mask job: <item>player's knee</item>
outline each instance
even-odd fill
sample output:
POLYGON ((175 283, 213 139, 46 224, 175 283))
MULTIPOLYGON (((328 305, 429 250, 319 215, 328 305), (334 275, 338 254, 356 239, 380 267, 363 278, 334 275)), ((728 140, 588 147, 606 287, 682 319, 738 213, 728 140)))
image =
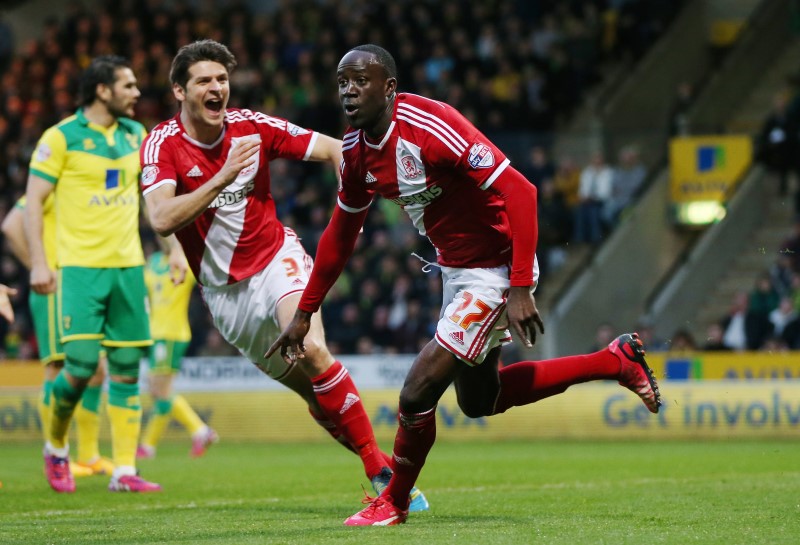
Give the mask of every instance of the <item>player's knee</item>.
POLYGON ((107 347, 109 372, 110 376, 135 378, 139 376, 140 361, 144 356, 144 349, 141 347, 107 347))
POLYGON ((418 430, 427 421, 432 418, 435 418, 435 413, 431 410, 435 408, 435 405, 428 410, 417 412, 410 412, 405 410, 401 410, 398 416, 398 422, 401 427, 407 430, 418 430))
POLYGON ((482 399, 463 399, 459 398, 458 403, 459 407, 465 416, 472 418, 478 418, 491 415, 493 411, 493 403, 488 403, 482 399))
POLYGON ((172 375, 160 374, 149 374, 149 392, 153 397, 155 399, 168 399, 172 397, 172 375))
POLYGON ((334 359, 328 350, 326 344, 321 339, 313 338, 308 338, 304 341, 305 349, 305 358, 310 360, 319 361, 321 365, 328 367, 333 363, 334 359))
POLYGON ((98 363, 100 346, 99 341, 93 340, 75 340, 64 344, 65 361, 64 366, 67 373, 74 377, 83 380, 87 380, 94 375, 98 367, 98 363))
POLYGON ((310 378, 316 377, 328 370, 335 361, 335 358, 330 354, 324 342, 312 341, 305 341, 305 347, 304 358, 298 359, 298 363, 305 374, 310 378))
POLYGON ((56 360, 50 362, 44 366, 44 374, 45 380, 50 381, 55 380, 56 377, 63 368, 65 363, 64 360, 56 360))
POLYGON ((90 381, 90 385, 94 386, 103 384, 107 376, 107 368, 103 365, 98 365, 95 372, 90 381))
POLYGON ((426 412, 436 405, 438 400, 427 393, 427 389, 415 387, 406 384, 401 391, 399 405, 401 412, 407 414, 417 414, 426 412))

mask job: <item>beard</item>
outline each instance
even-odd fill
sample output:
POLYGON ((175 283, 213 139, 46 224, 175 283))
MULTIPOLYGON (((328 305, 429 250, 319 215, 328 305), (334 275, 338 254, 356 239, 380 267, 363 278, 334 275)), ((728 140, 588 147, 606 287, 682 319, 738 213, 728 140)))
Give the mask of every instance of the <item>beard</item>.
POLYGON ((133 106, 126 105, 120 100, 116 99, 116 97, 112 97, 112 100, 108 102, 106 106, 110 114, 116 118, 125 117, 133 117, 133 106))

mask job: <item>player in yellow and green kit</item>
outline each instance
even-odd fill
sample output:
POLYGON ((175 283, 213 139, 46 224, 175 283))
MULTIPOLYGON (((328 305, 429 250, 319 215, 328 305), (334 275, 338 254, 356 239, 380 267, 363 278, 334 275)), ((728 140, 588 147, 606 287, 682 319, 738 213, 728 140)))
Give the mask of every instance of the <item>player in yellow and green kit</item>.
POLYGON ((173 394, 172 383, 191 340, 191 332, 188 313, 192 290, 196 282, 190 271, 182 283, 174 283, 168 258, 161 252, 155 252, 148 258, 145 269, 145 281, 149 296, 150 305, 151 331, 154 341, 149 353, 149 387, 153 400, 153 412, 145 429, 137 453, 138 458, 151 458, 155 456, 156 447, 173 416, 191 434, 192 440, 191 456, 196 457, 202 456, 210 445, 218 440, 217 434, 202 421, 183 396, 173 394))
MULTIPOLYGON (((53 292, 44 295, 31 291, 29 295, 29 304, 38 346, 40 360, 44 366, 44 381, 39 403, 39 414, 46 441, 51 419, 51 396, 54 379, 64 365, 64 354, 58 329, 58 300, 53 292)), ((100 411, 103 385, 107 372, 104 358, 83 393, 80 405, 76 408, 75 417, 77 426, 78 452, 77 462, 69 464, 74 477, 97 475, 110 475, 114 468, 113 463, 99 454, 100 411)), ((23 265, 30 269, 30 259, 27 246, 24 222, 25 197, 21 197, 2 223, 2 229, 11 251, 23 265)), ((56 266, 56 244, 54 194, 50 194, 43 204, 43 243, 48 266, 54 270, 56 266)))
POLYGON ((50 486, 58 492, 73 492, 76 486, 69 468, 68 427, 81 396, 98 365, 101 346, 107 352, 109 377, 108 413, 111 423, 113 460, 116 467, 110 481, 109 491, 153 492, 162 488, 137 476, 135 456, 141 424, 141 410, 138 385, 139 363, 147 346, 151 345, 143 272, 144 259, 139 233, 139 149, 146 132, 141 124, 131 119, 139 94, 135 76, 124 58, 113 56, 95 57, 80 78, 80 107, 76 113, 44 132, 31 158, 27 189, 26 224, 31 262, 31 288, 41 295, 56 292, 61 304, 60 325, 66 364, 53 382, 51 424, 44 450, 45 470, 50 486), (55 191, 57 267, 58 276, 48 264, 43 245, 43 204, 55 191))

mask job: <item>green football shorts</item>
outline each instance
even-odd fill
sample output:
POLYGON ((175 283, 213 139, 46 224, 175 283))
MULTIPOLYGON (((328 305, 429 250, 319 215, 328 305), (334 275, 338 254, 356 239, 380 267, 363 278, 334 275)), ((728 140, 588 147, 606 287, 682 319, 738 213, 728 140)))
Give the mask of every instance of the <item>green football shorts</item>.
POLYGON ((60 338, 58 323, 59 312, 58 303, 59 299, 53 294, 42 295, 30 290, 29 305, 38 347, 40 361, 45 365, 55 361, 62 361, 65 357, 60 338))
POLYGON ((151 345, 147 299, 142 266, 122 268, 100 268, 66 267, 59 270, 58 293, 61 305, 60 331, 62 343, 78 340, 100 340, 102 345, 112 347, 139 347, 151 345))
POLYGON ((170 374, 177 373, 180 369, 182 360, 189 346, 189 342, 176 341, 160 339, 156 339, 149 352, 149 367, 152 374, 170 374))

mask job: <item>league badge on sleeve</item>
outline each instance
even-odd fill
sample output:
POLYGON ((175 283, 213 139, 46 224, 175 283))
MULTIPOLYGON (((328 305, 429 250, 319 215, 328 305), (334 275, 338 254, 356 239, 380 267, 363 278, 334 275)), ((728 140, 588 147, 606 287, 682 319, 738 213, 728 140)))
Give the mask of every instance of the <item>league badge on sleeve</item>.
POLYGON ((48 160, 51 156, 52 152, 48 144, 41 142, 36 150, 36 162, 44 162, 48 160))
POLYGON ((159 171, 158 167, 154 165, 147 165, 142 171, 141 175, 141 179, 142 185, 146 187, 150 185, 155 181, 159 171))
POLYGON ((489 146, 481 143, 475 143, 470 150, 468 157, 468 162, 472 168, 479 168, 483 169, 492 167, 495 163, 493 152, 489 146))
POLYGON ((311 132, 306 129, 300 127, 290 122, 287 122, 286 129, 288 133, 292 136, 297 136, 307 134, 311 132))

